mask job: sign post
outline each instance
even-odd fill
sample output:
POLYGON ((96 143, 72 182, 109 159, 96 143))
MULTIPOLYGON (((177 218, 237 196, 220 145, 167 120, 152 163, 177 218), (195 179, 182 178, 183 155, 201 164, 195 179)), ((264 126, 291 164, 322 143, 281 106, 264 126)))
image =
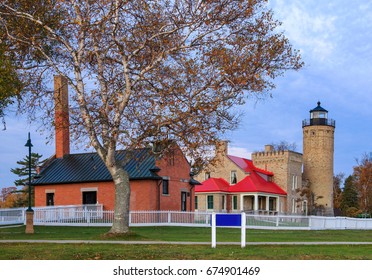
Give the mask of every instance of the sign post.
POLYGON ((241 246, 243 249, 246 245, 246 214, 243 212, 239 214, 220 214, 212 213, 211 222, 211 228, 212 226, 211 232, 212 236, 211 238, 212 248, 216 248, 216 228, 219 227, 241 227, 241 246))

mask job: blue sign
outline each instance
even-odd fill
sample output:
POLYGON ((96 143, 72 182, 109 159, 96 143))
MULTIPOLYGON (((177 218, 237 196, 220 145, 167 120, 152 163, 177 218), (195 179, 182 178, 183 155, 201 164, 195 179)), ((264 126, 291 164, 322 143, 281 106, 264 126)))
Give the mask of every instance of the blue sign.
POLYGON ((221 226, 219 227, 228 226, 241 226, 242 219, 241 214, 216 214, 216 226, 221 226))

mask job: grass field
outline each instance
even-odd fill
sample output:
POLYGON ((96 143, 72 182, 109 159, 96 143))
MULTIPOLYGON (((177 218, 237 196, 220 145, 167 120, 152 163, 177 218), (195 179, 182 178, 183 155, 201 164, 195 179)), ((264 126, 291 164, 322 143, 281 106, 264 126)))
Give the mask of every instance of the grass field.
MULTIPOLYGON (((372 260, 372 245, 249 245, 243 249, 238 246, 218 245, 216 249, 212 249, 209 245, 130 245, 108 244, 49 244, 1 243, 0 259, 6 260, 19 259, 41 259, 45 260, 68 259, 72 260, 103 259, 109 260, 120 259, 144 259, 148 260, 155 259, 255 259, 259 260, 266 259, 288 260, 329 259, 334 260, 341 259, 372 260)), ((103 235, 109 228, 91 227, 35 227, 35 235, 26 235, 23 227, 0 228, 0 240, 23 240, 27 239, 42 240, 140 240, 210 242, 211 238, 210 228, 166 227, 144 227, 132 228, 133 233, 129 236, 125 237, 108 238, 103 235)), ((341 231, 281 231, 259 230, 247 230, 247 242, 299 242, 303 241, 324 242, 328 241, 349 242, 358 241, 372 242, 372 231, 345 230, 341 231)), ((234 242, 240 242, 240 233, 239 229, 219 228, 217 232, 217 242, 227 241, 234 242)))

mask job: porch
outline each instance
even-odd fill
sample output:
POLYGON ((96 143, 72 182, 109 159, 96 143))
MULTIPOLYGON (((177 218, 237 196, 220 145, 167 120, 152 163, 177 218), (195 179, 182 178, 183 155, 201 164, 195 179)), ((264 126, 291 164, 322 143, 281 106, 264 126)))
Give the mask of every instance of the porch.
POLYGON ((271 194, 240 194, 240 211, 245 212, 251 214, 276 214, 280 213, 280 196, 276 196, 271 194))

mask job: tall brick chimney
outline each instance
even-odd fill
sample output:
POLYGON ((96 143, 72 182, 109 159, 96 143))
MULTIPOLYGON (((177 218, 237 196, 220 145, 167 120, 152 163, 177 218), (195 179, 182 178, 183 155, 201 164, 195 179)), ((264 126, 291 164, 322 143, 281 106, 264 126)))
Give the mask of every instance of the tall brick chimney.
POLYGON ((60 76, 54 76, 54 91, 55 113, 55 130, 56 158, 61 158, 65 155, 70 154, 70 146, 69 123, 69 119, 68 96, 68 82, 66 77, 60 76))

